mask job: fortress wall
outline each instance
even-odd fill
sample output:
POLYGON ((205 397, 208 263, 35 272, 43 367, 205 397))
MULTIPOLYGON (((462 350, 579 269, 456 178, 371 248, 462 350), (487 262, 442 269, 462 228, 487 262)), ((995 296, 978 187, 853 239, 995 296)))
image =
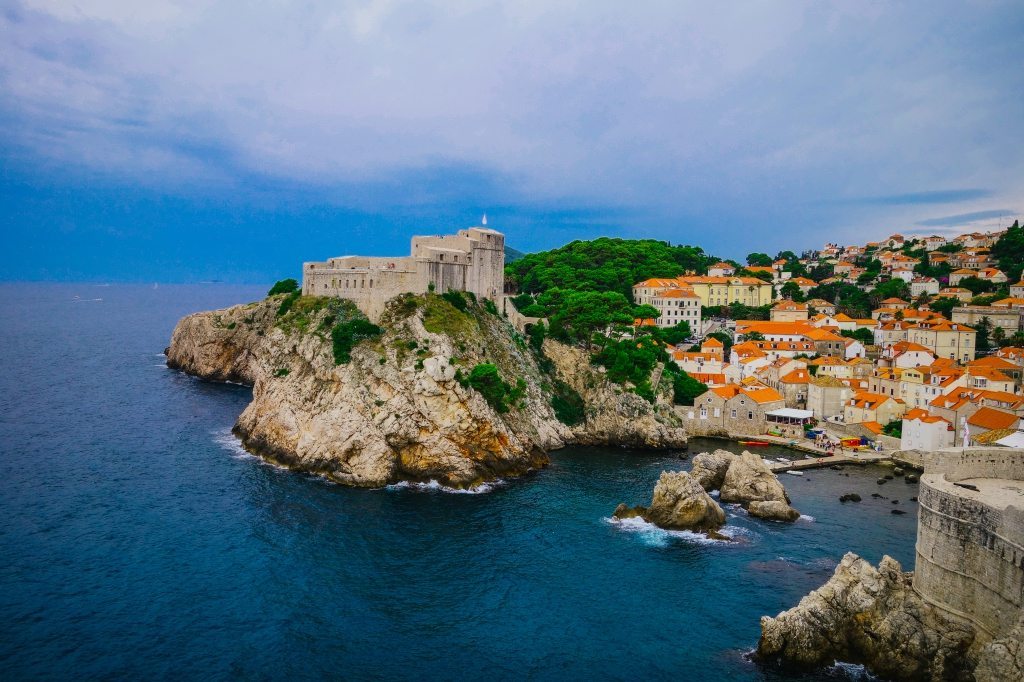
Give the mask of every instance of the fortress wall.
POLYGON ((993 638, 1010 630, 1019 619, 1024 589, 1024 548, 1019 543, 1024 527, 1024 518, 1018 513, 1006 520, 1000 511, 947 490, 934 487, 933 477, 927 475, 922 481, 919 497, 920 509, 914 580, 914 588, 929 601, 968 618, 993 638))
POLYGON ((1021 481, 1024 453, 1009 449, 968 448, 964 453, 951 450, 925 454, 925 458, 941 461, 933 468, 930 464, 921 480, 914 588, 928 601, 976 624, 987 637, 997 637, 1009 631, 1018 621, 1024 602, 1024 509, 995 502, 983 495, 954 486, 953 480, 990 478, 1021 481))
POLYGON ((970 447, 966 448, 951 448, 930 452, 920 452, 920 461, 928 474, 942 474, 950 481, 957 481, 967 478, 1000 478, 1024 481, 1024 450, 1002 447, 970 447))
POLYGON ((412 237, 411 256, 398 258, 347 256, 304 264, 302 290, 305 295, 334 296, 351 300, 374 322, 378 322, 389 300, 402 293, 423 294, 433 287, 437 294, 452 290, 473 292, 478 298, 490 298, 500 305, 504 290, 504 236, 492 230, 481 228, 472 228, 453 235, 426 237, 412 237))

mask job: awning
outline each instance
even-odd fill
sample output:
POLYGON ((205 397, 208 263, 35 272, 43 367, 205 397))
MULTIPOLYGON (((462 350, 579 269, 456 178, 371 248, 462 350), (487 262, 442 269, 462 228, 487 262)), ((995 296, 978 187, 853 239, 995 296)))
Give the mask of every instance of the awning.
POLYGON ((1024 433, 1017 431, 1019 432, 1014 433, 996 441, 998 445, 1015 448, 1024 448, 1024 433))
POLYGON ((768 416, 773 416, 782 418, 799 419, 808 419, 813 417, 813 411, 790 408, 782 408, 765 413, 768 416))

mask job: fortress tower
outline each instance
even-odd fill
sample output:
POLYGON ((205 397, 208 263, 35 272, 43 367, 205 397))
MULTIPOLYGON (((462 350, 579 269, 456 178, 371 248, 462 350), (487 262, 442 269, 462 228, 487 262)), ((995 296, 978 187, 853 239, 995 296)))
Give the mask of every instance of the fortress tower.
POLYGON ((374 322, 379 321, 388 300, 402 293, 427 293, 431 287, 438 293, 453 290, 471 292, 479 298, 490 298, 500 307, 504 286, 504 234, 484 227, 471 227, 453 235, 412 237, 410 256, 397 258, 348 256, 331 258, 326 261, 303 263, 303 295, 332 296, 352 300, 374 322))

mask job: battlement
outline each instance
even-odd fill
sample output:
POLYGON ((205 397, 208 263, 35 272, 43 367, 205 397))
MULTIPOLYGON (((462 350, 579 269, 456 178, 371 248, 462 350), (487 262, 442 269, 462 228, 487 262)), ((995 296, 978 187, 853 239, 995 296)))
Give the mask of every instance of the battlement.
POLYGON ((920 510, 914 580, 914 587, 921 596, 934 605, 972 622, 989 638, 999 637, 1015 625, 1024 604, 1024 450, 1009 448, 958 448, 927 453, 919 496, 920 510))
POLYGON ((403 293, 425 293, 431 290, 441 293, 452 290, 471 292, 479 298, 489 298, 498 303, 504 289, 504 235, 491 229, 476 227, 462 230, 453 235, 414 236, 411 241, 410 256, 391 258, 383 257, 345 256, 330 258, 326 261, 303 263, 303 295, 331 296, 352 300, 373 321, 378 321, 388 300, 403 293))

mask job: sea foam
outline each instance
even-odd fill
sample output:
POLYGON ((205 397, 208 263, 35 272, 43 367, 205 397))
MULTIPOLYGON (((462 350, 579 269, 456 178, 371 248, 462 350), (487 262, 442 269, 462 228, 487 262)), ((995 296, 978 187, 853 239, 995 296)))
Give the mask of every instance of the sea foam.
POLYGON ((605 517, 604 521, 623 531, 637 534, 643 543, 655 547, 665 547, 673 540, 700 545, 728 545, 746 534, 743 529, 735 528, 722 528, 717 532, 727 539, 711 538, 701 533, 685 530, 669 530, 661 528, 638 517, 623 519, 617 519, 613 517, 605 517))
POLYGON ((432 479, 426 482, 417 482, 403 481, 385 486, 385 489, 394 491, 401 490, 409 490, 419 492, 438 492, 454 494, 483 494, 491 492, 496 488, 504 485, 505 481, 501 479, 485 483, 469 488, 462 489, 444 485, 436 480, 432 479))

